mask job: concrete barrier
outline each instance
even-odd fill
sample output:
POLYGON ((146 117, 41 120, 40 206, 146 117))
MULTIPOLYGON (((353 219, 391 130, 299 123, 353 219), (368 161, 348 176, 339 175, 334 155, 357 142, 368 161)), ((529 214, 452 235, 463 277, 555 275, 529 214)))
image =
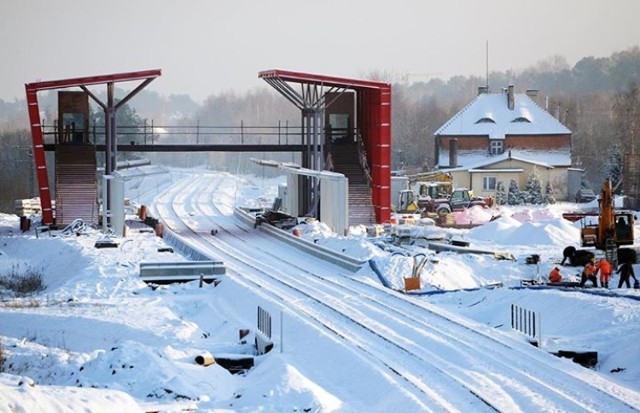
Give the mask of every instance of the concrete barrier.
POLYGON ((217 281, 218 275, 226 274, 226 270, 222 262, 218 261, 188 261, 184 262, 141 262, 139 265, 139 274, 141 279, 146 283, 165 284, 194 281, 199 280, 209 283, 217 281))
MULTIPOLYGON (((298 249, 316 257, 337 265, 352 272, 357 272, 367 261, 357 259, 321 246, 300 237, 297 237, 291 233, 267 224, 258 225, 258 230, 262 231, 291 245, 298 249)), ((248 212, 241 208, 235 208, 234 215, 247 225, 255 227, 255 217, 248 212)))

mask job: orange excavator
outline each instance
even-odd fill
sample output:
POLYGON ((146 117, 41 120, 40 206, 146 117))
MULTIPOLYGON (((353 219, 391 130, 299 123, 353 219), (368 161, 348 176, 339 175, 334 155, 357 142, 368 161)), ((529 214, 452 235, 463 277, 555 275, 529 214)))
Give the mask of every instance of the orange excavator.
POLYGON ((581 231, 581 242, 582 246, 593 246, 598 249, 603 250, 607 250, 613 246, 618 247, 621 245, 630 245, 634 243, 634 216, 633 212, 627 211, 616 211, 614 206, 613 193, 611 181, 608 179, 604 182, 599 203, 599 211, 597 223, 593 223, 589 222, 585 219, 582 220, 583 224, 581 231))
MULTIPOLYGON (((562 215, 567 219, 573 221, 580 220, 582 224, 581 229, 581 246, 586 247, 594 247, 605 252, 608 259, 614 263, 629 260, 636 261, 636 251, 628 248, 618 249, 623 245, 632 245, 634 241, 634 227, 635 217, 633 212, 615 209, 613 192, 611 182, 608 178, 604 183, 599 201, 599 213, 572 213, 562 215)), ((566 247, 565 256, 575 251, 575 247, 566 247), (572 250, 567 252, 568 248, 572 250)))

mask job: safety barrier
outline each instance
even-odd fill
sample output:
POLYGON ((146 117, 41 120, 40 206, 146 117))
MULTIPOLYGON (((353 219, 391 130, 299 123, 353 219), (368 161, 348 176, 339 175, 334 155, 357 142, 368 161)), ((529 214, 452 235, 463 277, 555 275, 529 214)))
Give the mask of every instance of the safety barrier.
POLYGON ((186 257, 194 261, 206 261, 211 259, 211 258, 196 248, 189 244, 184 240, 175 235, 172 231, 165 229, 163 238, 165 242, 173 247, 177 252, 186 257))
POLYGON ((216 276, 225 274, 226 270, 222 262, 218 261, 188 261, 184 262, 141 262, 139 265, 139 274, 141 279, 146 283, 165 284, 180 282, 186 282, 199 280, 208 283, 215 282, 217 278, 216 276))
MULTIPOLYGON (((275 226, 267 224, 261 224, 258 229, 291 245, 298 249, 316 257, 337 265, 352 272, 357 272, 367 261, 359 260, 332 250, 309 241, 295 236, 293 234, 275 227, 275 226)), ((255 217, 245 210, 241 208, 235 208, 234 215, 244 223, 251 226, 255 226, 255 217)))

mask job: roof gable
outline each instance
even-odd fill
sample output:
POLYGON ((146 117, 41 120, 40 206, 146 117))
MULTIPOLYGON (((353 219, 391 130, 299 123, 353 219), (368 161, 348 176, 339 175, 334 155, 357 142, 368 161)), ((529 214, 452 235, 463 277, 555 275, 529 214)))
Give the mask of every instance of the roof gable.
POLYGON ((435 132, 435 135, 462 136, 487 136, 491 139, 503 139, 508 135, 545 135, 568 134, 572 132, 524 93, 514 93, 514 109, 508 109, 507 93, 499 94, 480 94, 435 132))

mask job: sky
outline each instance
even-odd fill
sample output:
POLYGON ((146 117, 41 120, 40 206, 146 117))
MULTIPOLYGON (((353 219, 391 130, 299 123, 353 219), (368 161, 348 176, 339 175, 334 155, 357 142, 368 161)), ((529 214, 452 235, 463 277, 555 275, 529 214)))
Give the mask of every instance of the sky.
POLYGON ((569 0, 558 1, 491 0, 480 2, 473 0, 440 1, 408 0, 390 1, 370 0, 341 1, 273 0, 268 2, 195 0, 187 2, 142 0, 84 1, 63 0, 54 2, 30 0, 16 2, 4 0, 0 6, 0 48, 3 62, 0 79, 0 99, 11 100, 24 97, 24 83, 161 68, 164 74, 147 88, 163 94, 189 94, 198 102, 210 95, 231 90, 243 91, 266 85, 257 77, 258 72, 274 68, 347 77, 362 78, 374 72, 385 72, 410 81, 426 81, 433 77, 447 79, 455 75, 484 76, 486 72, 486 46, 489 42, 489 71, 521 70, 553 56, 562 56, 572 65, 585 56, 606 57, 640 43, 640 26, 636 21, 640 8, 638 0, 617 0, 613 2, 569 0))

